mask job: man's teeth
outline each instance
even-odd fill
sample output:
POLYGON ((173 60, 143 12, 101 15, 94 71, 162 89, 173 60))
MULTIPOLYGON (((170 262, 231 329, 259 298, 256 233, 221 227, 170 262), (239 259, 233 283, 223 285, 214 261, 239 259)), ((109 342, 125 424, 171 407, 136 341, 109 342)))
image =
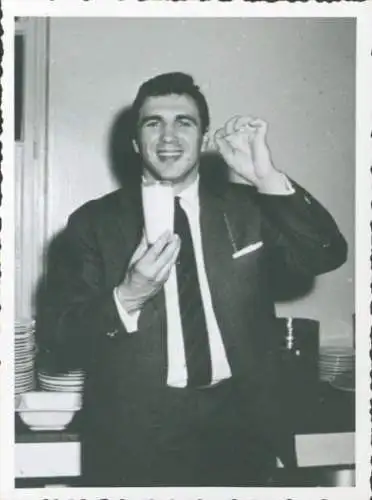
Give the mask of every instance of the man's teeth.
POLYGON ((158 154, 159 157, 173 158, 177 158, 177 157, 181 156, 182 152, 183 151, 159 151, 158 154))
POLYGON ((183 151, 179 150, 161 150, 160 149, 159 154, 168 155, 182 154, 180 153, 183 151))

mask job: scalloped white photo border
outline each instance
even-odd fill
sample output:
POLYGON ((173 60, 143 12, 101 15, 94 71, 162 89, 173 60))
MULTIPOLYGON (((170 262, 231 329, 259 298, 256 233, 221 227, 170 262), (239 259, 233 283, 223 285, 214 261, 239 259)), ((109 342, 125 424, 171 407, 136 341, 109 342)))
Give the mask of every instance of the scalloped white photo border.
POLYGON ((369 479, 370 475, 371 440, 369 411, 370 389, 370 335, 371 320, 369 312, 371 298, 370 291, 371 274, 370 270, 371 236, 370 226, 371 216, 371 183, 372 149, 371 145, 372 117, 371 93, 372 85, 372 2, 335 1, 330 3, 310 1, 306 2, 244 2, 237 0, 230 2, 188 0, 176 2, 168 0, 51 0, 3 0, 3 76, 1 81, 3 88, 3 121, 2 202, 1 265, 0 368, 0 500, 22 499, 57 500, 103 499, 148 500, 153 499, 182 500, 363 500, 370 497, 369 479), (355 291, 356 295, 357 350, 356 455, 356 486, 352 488, 161 488, 153 489, 75 488, 14 489, 14 429, 13 364, 14 278, 15 253, 14 238, 14 182, 13 56, 14 16, 99 17, 295 17, 355 17, 357 21, 357 58, 356 177, 355 231, 356 241, 355 291))

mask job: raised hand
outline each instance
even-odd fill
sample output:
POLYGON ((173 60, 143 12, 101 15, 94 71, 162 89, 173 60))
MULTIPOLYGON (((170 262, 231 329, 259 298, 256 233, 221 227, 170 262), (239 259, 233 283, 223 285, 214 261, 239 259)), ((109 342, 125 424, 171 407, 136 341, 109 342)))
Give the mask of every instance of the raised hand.
POLYGON ((267 178, 278 173, 273 164, 266 139, 268 125, 264 120, 247 116, 236 116, 227 121, 224 127, 217 130, 214 136, 214 140, 218 150, 234 173, 247 182, 254 185, 259 188, 265 182, 267 178))

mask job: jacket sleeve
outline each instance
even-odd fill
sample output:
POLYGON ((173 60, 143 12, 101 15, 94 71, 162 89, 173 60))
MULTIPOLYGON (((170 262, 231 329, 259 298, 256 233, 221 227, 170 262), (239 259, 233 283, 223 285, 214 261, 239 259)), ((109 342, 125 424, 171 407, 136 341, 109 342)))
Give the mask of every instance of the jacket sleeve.
POLYGON ((268 247, 271 264, 278 267, 307 276, 313 276, 328 272, 341 266, 347 260, 347 245, 334 220, 327 210, 299 185, 292 181, 296 193, 284 196, 258 194, 263 216, 262 229, 265 243, 268 247))
POLYGON ((89 359, 96 340, 104 336, 113 337, 119 334, 126 336, 126 331, 120 319, 113 297, 113 289, 105 289, 104 278, 104 266, 94 230, 91 223, 92 213, 89 203, 82 207, 70 217, 67 226, 56 238, 50 246, 48 262, 45 279, 40 294, 37 313, 37 323, 36 333, 38 341, 42 349, 53 354, 57 361, 73 365, 80 364, 85 358, 89 359))

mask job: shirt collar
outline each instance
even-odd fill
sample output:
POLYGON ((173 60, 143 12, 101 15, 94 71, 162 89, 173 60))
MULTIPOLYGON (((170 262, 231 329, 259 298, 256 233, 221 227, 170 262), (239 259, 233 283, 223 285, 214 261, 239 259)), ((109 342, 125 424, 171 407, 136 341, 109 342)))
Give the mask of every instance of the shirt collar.
POLYGON ((199 190, 199 179, 200 181, 199 174, 195 180, 195 181, 182 191, 178 194, 179 198, 184 202, 185 202, 190 205, 194 205, 198 202, 199 190))

